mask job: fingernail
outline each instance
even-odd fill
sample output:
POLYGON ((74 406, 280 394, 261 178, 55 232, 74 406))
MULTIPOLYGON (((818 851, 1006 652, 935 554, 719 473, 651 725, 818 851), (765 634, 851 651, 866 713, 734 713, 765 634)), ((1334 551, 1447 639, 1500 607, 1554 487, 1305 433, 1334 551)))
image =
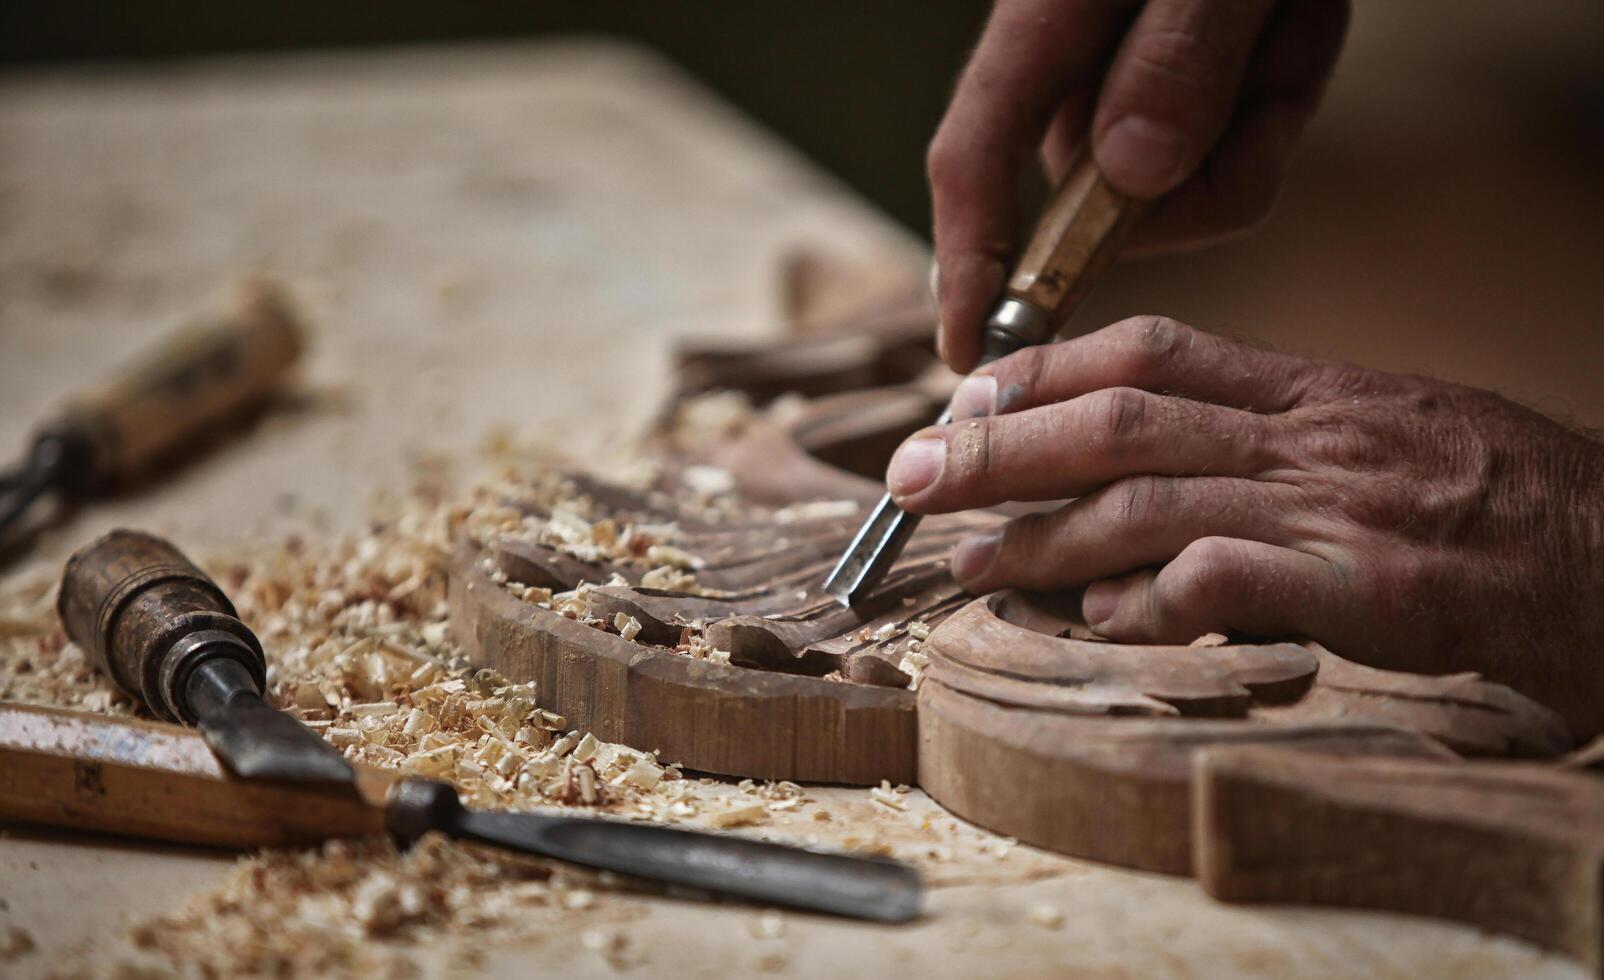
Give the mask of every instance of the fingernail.
POLYGON ((962 381, 955 391, 951 402, 954 419, 961 420, 992 415, 996 409, 998 386, 994 375, 970 375, 962 381))
POLYGON ((895 454, 890 464, 887 479, 888 487, 895 496, 904 496, 914 494, 933 484, 941 474, 946 453, 946 443, 939 438, 915 438, 904 443, 895 454))
POLYGON ((952 574, 961 583, 975 580, 989 569, 997 557, 1004 533, 1001 527, 965 538, 955 550, 952 559, 952 574))
POLYGON ((1082 612, 1088 626, 1094 629, 1112 619, 1117 610, 1123 589, 1120 582, 1105 580, 1092 583, 1086 587, 1083 595, 1082 612))
POLYGON ((1185 176, 1181 171, 1187 151, 1187 138, 1173 127, 1139 116, 1125 116, 1116 121, 1106 132, 1096 148, 1096 160, 1113 182, 1130 193, 1146 197, 1158 196, 1174 188, 1185 176))
POLYGON ((938 320, 936 331, 936 351, 938 359, 943 362, 947 361, 945 338, 946 332, 944 324, 938 320))
POLYGON ((940 267, 938 262, 932 261, 929 271, 928 282, 929 293, 932 299, 939 298, 940 267))

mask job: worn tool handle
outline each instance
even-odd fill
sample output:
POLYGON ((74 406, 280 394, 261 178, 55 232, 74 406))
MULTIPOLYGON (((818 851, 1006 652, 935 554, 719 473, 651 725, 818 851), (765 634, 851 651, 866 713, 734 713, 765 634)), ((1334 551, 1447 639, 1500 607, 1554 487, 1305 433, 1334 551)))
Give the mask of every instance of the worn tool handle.
POLYGON ((1048 343, 1114 262, 1134 226, 1146 210, 1149 202, 1125 196, 1106 181, 1088 150, 1081 151, 1042 214, 984 330, 980 364, 984 365, 1028 346, 1048 343))
POLYGON ((269 283, 255 281, 243 287, 232 311, 222 318, 183 329, 115 379, 87 391, 70 401, 64 414, 44 435, 68 441, 78 459, 69 490, 81 492, 132 482, 158 462, 183 449, 187 442, 261 404, 281 384, 303 350, 303 331, 283 290, 269 283))
POLYGON ((430 829, 540 855, 678 885, 689 886, 745 900, 889 922, 904 922, 919 915, 923 889, 918 873, 909 866, 888 859, 824 853, 742 838, 610 819, 467 811, 448 785, 420 780, 409 780, 396 786, 390 805, 390 828, 401 839, 411 841, 430 829))
POLYGON ((247 669, 260 689, 265 688, 265 658, 256 635, 238 619, 234 607, 221 589, 171 543, 143 532, 117 529, 79 550, 67 562, 58 599, 58 612, 67 634, 106 675, 127 694, 141 700, 163 718, 195 723, 184 693, 190 672, 204 660, 219 656, 238 661, 247 669))
POLYGON ((0 821, 110 833, 183 844, 243 848, 296 845, 383 832, 385 817, 382 802, 393 777, 379 770, 360 768, 357 785, 242 779, 229 773, 197 732, 171 724, 45 707, 0 702, 0 821))
POLYGON ((1149 202, 1124 196, 1107 181, 1086 148, 1076 158, 1042 214, 1006 285, 1006 294, 1050 313, 1057 325, 1068 318, 1110 267, 1149 202))

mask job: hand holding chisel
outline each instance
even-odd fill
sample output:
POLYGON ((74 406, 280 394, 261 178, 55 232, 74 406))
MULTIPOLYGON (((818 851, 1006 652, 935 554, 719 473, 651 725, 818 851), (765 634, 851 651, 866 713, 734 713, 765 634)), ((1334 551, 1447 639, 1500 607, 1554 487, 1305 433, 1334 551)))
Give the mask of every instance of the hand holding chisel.
MULTIPOLYGON (((1005 294, 985 325, 981 366, 1024 348, 1050 341, 1112 263, 1144 205, 1120 193, 1107 182, 1088 153, 1081 155, 1044 211, 1006 286, 1005 294)), ((899 557, 918 524, 919 517, 902 511, 888 494, 882 498, 827 579, 823 588, 846 606, 857 604, 874 589, 899 557)), ((952 422, 950 409, 934 422, 937 426, 952 422)))
MULTIPOLYGON (((451 836, 761 902, 886 921, 904 921, 917 915, 922 897, 919 876, 908 866, 884 859, 822 853, 746 839, 617 820, 537 814, 468 811, 450 786, 417 778, 394 782, 387 796, 372 794, 373 773, 356 770, 314 732, 263 702, 265 660, 259 643, 218 587, 170 544, 148 535, 118 530, 76 553, 67 566, 59 603, 66 631, 122 689, 164 717, 198 725, 209 745, 255 797, 271 796, 270 781, 305 806, 312 801, 330 813, 329 837, 357 827, 384 827, 406 843, 433 829, 451 836)), ((62 736, 42 734, 36 708, 0 712, 0 756, 15 755, 18 772, 37 769, 48 783, 32 792, 12 791, 0 779, 0 815, 183 841, 199 817, 185 812, 192 800, 198 805, 217 796, 215 774, 192 794, 176 790, 157 795, 165 808, 124 807, 106 791, 86 801, 73 796, 77 776, 63 771, 62 736), (54 807, 40 803, 54 793, 77 802, 54 807)), ((149 772, 170 756, 146 757, 128 744, 136 740, 101 736, 99 752, 140 771, 129 778, 149 802, 149 772)), ((75 714, 78 729, 95 724, 75 714)), ((193 760, 183 772, 197 779, 193 760)), ((99 728, 126 723, 108 719, 99 728)))

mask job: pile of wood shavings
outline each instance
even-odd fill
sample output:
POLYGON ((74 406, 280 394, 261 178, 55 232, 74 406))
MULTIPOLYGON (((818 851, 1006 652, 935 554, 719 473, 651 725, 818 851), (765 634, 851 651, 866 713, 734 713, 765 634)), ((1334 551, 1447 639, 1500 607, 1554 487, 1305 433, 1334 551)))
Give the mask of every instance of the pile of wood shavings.
MULTIPOLYGON (((487 944, 564 926, 597 906, 597 890, 610 884, 611 876, 466 845, 430 833, 404 853, 384 839, 327 842, 320 850, 268 851, 241 861, 218 888, 195 896, 176 914, 149 919, 130 929, 129 940, 141 954, 204 976, 263 975, 316 975, 411 976, 419 973, 418 953, 444 946, 445 966, 476 967, 487 944)), ((638 905, 615 903, 603 918, 626 919, 638 913, 638 905)))
MULTIPOLYGON (((536 476, 481 487, 463 503, 420 497, 362 533, 311 542, 293 537, 222 555, 193 555, 233 600, 268 652, 269 697, 360 762, 444 780, 478 808, 580 807, 617 817, 718 828, 760 827, 778 820, 829 820, 829 815, 796 784, 691 780, 650 752, 566 730, 565 719, 538 706, 538 690, 471 667, 447 633, 446 575, 452 542, 502 527, 507 488, 561 495, 562 480, 536 476)), ((132 926, 134 944, 174 968, 205 974, 327 972, 406 974, 412 970, 409 949, 420 940, 450 933, 476 944, 486 935, 534 934, 552 925, 529 908, 574 912, 594 906, 603 919, 631 906, 613 892, 612 878, 571 869, 509 872, 513 861, 453 842, 431 839, 423 848, 399 855, 384 841, 333 844, 313 852, 270 852, 241 860, 222 887, 196 896, 183 912, 132 926)), ((112 687, 63 635, 54 610, 55 582, 43 578, 0 589, 0 699, 123 714, 146 713, 112 687)), ((609 963, 630 954, 610 940, 596 950, 609 963)))

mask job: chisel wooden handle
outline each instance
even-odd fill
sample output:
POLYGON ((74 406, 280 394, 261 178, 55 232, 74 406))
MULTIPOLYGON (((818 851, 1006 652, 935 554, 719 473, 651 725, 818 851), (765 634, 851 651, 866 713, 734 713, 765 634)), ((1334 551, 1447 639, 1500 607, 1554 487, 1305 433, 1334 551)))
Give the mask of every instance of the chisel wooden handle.
POLYGON ((1149 202, 1124 196, 1106 180, 1088 150, 1079 153, 1043 212, 1007 283, 1004 296, 985 331, 983 364, 1024 347, 1048 342, 1111 266, 1149 202))
POLYGON ((244 849, 313 843, 327 839, 382 833, 385 828, 384 798, 393 777, 377 770, 358 768, 358 786, 240 779, 229 774, 197 732, 171 724, 0 702, 0 821, 112 833, 148 839, 244 849))
POLYGON ((76 462, 69 490, 81 493, 135 481, 154 464, 184 448, 185 443, 259 404, 280 385, 303 350, 302 330, 283 291, 265 282, 244 286, 231 313, 214 322, 201 323, 178 332, 118 378, 78 395, 45 434, 69 444, 76 462))
POLYGON ((189 673, 204 660, 221 657, 237 661, 245 667, 260 689, 265 689, 265 658, 256 635, 238 619, 234 607, 219 587, 168 541, 140 532, 118 529, 80 549, 67 562, 58 599, 58 612, 67 634, 116 685, 168 720, 195 721, 185 697, 189 673))

